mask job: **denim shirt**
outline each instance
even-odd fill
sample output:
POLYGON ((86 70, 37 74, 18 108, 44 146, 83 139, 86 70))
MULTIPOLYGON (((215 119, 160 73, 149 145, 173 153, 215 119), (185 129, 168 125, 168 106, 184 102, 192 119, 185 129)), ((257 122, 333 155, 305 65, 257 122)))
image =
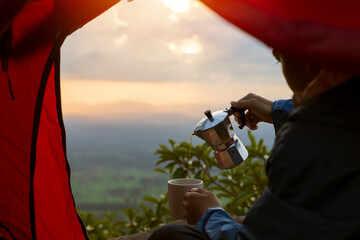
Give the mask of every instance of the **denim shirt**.
POLYGON ((290 99, 279 99, 281 100, 274 101, 272 108, 272 112, 280 110, 280 111, 284 111, 290 113, 294 110, 294 105, 293 107, 292 100, 290 99))

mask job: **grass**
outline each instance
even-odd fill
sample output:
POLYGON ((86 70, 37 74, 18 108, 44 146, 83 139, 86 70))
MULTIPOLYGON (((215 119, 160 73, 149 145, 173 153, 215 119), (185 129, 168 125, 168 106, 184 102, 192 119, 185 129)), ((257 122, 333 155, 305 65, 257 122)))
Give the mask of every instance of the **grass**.
POLYGON ((127 208, 132 207, 137 208, 139 203, 144 196, 152 196, 157 197, 161 194, 166 192, 167 188, 167 177, 151 169, 142 169, 121 167, 99 166, 73 171, 71 177, 72 189, 76 204, 78 208, 84 211, 89 211, 94 212, 99 215, 103 215, 107 209, 116 212, 120 212, 123 207, 127 208))

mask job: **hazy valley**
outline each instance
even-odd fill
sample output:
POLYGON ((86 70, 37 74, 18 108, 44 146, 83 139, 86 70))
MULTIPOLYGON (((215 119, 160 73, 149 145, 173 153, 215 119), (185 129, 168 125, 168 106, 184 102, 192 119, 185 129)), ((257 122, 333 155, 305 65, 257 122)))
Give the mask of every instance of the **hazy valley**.
MULTIPOLYGON (((67 153, 71 168, 72 189, 78 208, 87 211, 94 211, 101 214, 107 209, 113 211, 120 212, 122 207, 136 207, 143 197, 150 195, 157 197, 162 193, 166 192, 167 184, 167 176, 154 171, 156 161, 158 156, 154 154, 161 144, 168 145, 168 139, 172 139, 177 142, 190 141, 190 136, 199 120, 177 115, 162 115, 154 117, 133 119, 128 121, 104 120, 90 121, 84 118, 70 117, 65 117, 65 125, 67 136, 67 153)), ((262 124, 259 129, 253 132, 257 139, 263 138, 269 149, 273 145, 274 133, 273 127, 267 124, 262 124)), ((247 127, 243 130, 236 130, 238 136, 245 145, 250 144, 247 135, 247 127)), ((194 137, 193 145, 204 143, 199 137, 194 137)))

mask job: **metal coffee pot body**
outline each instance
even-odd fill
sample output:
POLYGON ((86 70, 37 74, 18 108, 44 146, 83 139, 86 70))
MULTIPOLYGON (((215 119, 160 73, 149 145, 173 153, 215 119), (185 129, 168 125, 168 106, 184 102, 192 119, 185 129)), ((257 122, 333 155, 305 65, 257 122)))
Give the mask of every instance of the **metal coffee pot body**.
POLYGON ((223 110, 217 111, 213 113, 209 110, 205 111, 206 117, 201 120, 197 125, 194 131, 194 134, 207 142, 211 147, 214 151, 215 156, 219 165, 223 169, 229 169, 234 167, 240 164, 247 158, 248 154, 246 149, 240 140, 236 135, 232 125, 229 117, 236 111, 240 111, 242 116, 242 120, 243 124, 239 127, 241 128, 245 125, 244 110, 240 109, 236 109, 232 107, 230 107, 223 110))

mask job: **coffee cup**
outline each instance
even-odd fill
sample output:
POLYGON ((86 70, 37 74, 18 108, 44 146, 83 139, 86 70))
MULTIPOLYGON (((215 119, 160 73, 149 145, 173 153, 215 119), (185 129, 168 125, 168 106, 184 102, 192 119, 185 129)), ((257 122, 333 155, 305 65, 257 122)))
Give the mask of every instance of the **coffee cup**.
POLYGON ((178 219, 184 219, 184 214, 185 210, 182 204, 184 200, 184 196, 186 192, 188 192, 193 188, 203 188, 203 181, 198 179, 182 178, 178 178, 180 179, 172 179, 168 181, 168 189, 169 203, 170 213, 173 218, 178 219))

